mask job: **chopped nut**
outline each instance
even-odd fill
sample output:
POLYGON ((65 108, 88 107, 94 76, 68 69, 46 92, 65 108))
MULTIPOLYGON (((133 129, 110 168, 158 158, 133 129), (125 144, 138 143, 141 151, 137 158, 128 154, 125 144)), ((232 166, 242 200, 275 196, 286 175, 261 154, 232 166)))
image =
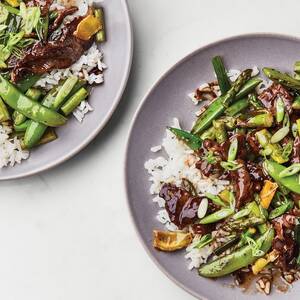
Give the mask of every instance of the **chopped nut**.
POLYGON ((288 283, 290 284, 294 282, 295 281, 295 277, 293 273, 291 272, 284 272, 282 275, 283 279, 288 283))
POLYGON ((269 295, 271 291, 272 275, 265 275, 261 277, 256 281, 256 287, 258 291, 267 295, 269 295))

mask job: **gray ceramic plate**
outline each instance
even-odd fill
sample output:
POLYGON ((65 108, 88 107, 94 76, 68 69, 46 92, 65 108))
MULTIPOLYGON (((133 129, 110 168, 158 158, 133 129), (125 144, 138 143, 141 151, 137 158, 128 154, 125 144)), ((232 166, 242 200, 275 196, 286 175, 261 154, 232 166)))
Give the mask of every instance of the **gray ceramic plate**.
MULTIPOLYGON (((184 251, 170 254, 157 251, 152 248, 152 229, 157 228, 163 228, 156 219, 157 207, 153 203, 149 194, 149 185, 148 176, 144 168, 144 162, 151 157, 157 157, 149 150, 152 146, 160 144, 165 132, 165 127, 171 123, 173 117, 178 117, 183 127, 190 128, 196 108, 188 98, 187 94, 195 89, 201 83, 213 80, 214 78, 210 61, 213 56, 220 55, 225 59, 226 65, 233 69, 242 69, 255 66, 261 67, 266 66, 277 67, 285 71, 292 70, 294 62, 300 59, 300 40, 291 37, 269 34, 253 34, 230 38, 207 46, 196 51, 179 62, 158 81, 144 99, 134 119, 128 142, 125 171, 127 194, 131 213, 138 233, 147 251, 154 261, 166 275, 187 291, 201 299, 221 299, 225 300, 242 299, 253 299, 253 295, 242 293, 240 289, 223 286, 227 279, 219 280, 210 280, 199 277, 196 272, 187 271, 187 262, 184 258, 184 251)), ((295 284, 290 293, 286 294, 273 293, 272 299, 299 299, 300 289, 300 282, 295 284)), ((255 299, 267 299, 262 295, 255 295, 255 299)))
POLYGON ((82 124, 80 124, 73 118, 69 121, 67 125, 57 130, 59 139, 51 143, 33 150, 29 159, 21 164, 11 168, 5 168, 0 171, 0 180, 24 177, 30 175, 46 170, 59 164, 70 158, 84 148, 99 132, 107 122, 116 108, 122 95, 124 89, 128 78, 131 65, 132 55, 132 34, 127 5, 125 0, 108 0, 103 2, 106 15, 106 24, 108 41, 103 45, 104 57, 104 61, 109 68, 105 71, 105 83, 94 89, 89 101, 94 108, 94 112, 87 115, 82 124))

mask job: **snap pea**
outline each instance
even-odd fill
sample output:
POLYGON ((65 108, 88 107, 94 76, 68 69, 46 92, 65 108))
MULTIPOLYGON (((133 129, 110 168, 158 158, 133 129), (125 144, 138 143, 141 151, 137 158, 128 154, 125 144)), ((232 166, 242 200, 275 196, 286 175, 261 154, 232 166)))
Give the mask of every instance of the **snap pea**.
POLYGON ((105 24, 104 12, 103 8, 97 8, 99 9, 95 9, 94 12, 95 16, 99 19, 101 24, 101 28, 97 34, 96 35, 96 41, 100 43, 106 41, 106 37, 105 24))
POLYGON ((236 115, 245 109, 249 106, 248 99, 244 98, 239 100, 230 106, 225 110, 225 114, 232 117, 236 115))
POLYGON ((300 185, 298 181, 298 177, 297 175, 293 175, 288 177, 281 178, 280 179, 279 174, 287 168, 273 161, 268 160, 264 160, 264 168, 267 172, 279 185, 284 187, 293 192, 300 194, 300 185))
POLYGON ((193 150, 198 150, 201 146, 202 144, 202 140, 197 136, 191 133, 177 128, 167 127, 167 129, 171 131, 178 139, 183 141, 187 146, 193 150))
MULTIPOLYGON (((25 95, 30 98, 30 99, 34 101, 38 101, 42 93, 39 89, 31 88, 29 88, 25 95)), ((15 125, 17 126, 22 124, 22 123, 26 121, 26 116, 21 113, 17 111, 16 110, 13 114, 14 124, 15 125)))
POLYGON ((300 163, 295 163, 291 165, 284 170, 279 173, 279 177, 282 178, 291 176, 300 172, 300 163))
POLYGON ((263 80, 257 77, 255 77, 250 79, 242 86, 242 87, 240 91, 237 94, 235 98, 235 100, 239 100, 245 97, 257 87, 262 81, 263 80))
POLYGON ((88 95, 88 91, 84 88, 82 87, 81 89, 76 92, 73 96, 71 96, 61 108, 61 109, 66 117, 67 116, 74 111, 79 104, 85 99, 86 99, 88 95))
POLYGON ((1 98, 0 99, 0 123, 3 122, 10 120, 10 115, 5 104, 1 98))
POLYGON ((214 120, 224 113, 225 110, 231 103, 235 98, 235 97, 242 87, 250 78, 252 70, 248 69, 241 73, 241 74, 238 78, 233 84, 229 91, 225 94, 215 100, 200 116, 193 127, 192 132, 194 134, 200 134, 211 125, 214 120))
POLYGON ((286 212, 293 208, 294 203, 291 201, 287 201, 287 202, 276 208, 272 210, 269 214, 269 219, 271 220, 276 218, 282 215, 286 212))
POLYGON ((30 120, 26 120, 26 121, 18 125, 14 124, 14 130, 17 132, 25 132, 30 123, 30 120))
POLYGON ((254 256, 251 245, 244 246, 243 248, 237 250, 230 254, 223 257, 217 259, 204 265, 199 268, 199 275, 210 278, 221 277, 231 273, 239 269, 246 267, 251 264, 252 264, 260 257, 264 256, 268 252, 272 245, 272 241, 274 237, 274 229, 269 229, 266 233, 261 236, 256 240, 257 244, 261 244, 260 251, 260 256, 254 256))
POLYGON ((228 217, 234 213, 234 210, 230 208, 224 208, 222 209, 217 211, 207 216, 200 220, 200 224, 208 224, 217 222, 228 217))
POLYGON ((0 95, 5 102, 12 108, 18 111, 34 121, 42 123, 48 126, 54 127, 61 126, 65 124, 67 120, 65 117, 54 111, 40 104, 33 101, 18 90, 9 82, 0 75, 0 95))

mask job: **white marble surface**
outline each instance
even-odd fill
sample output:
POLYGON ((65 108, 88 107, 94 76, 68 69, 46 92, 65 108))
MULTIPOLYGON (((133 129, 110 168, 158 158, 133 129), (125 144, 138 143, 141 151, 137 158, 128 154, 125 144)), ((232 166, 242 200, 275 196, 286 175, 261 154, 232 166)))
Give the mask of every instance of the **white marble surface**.
POLYGON ((0 299, 11 300, 140 300, 157 299, 187 300, 193 298, 167 279, 149 259, 136 237, 127 209, 123 185, 123 165, 125 144, 130 121, 142 97, 163 72, 173 65, 176 61, 197 47, 220 38, 247 32, 277 32, 291 34, 300 36, 300 25, 299 16, 300 2, 296 0, 283 1, 275 0, 184 0, 128 0, 134 28, 135 50, 133 66, 129 84, 120 106, 106 128, 87 149, 68 162, 53 170, 27 179, 0 183, 0 299))

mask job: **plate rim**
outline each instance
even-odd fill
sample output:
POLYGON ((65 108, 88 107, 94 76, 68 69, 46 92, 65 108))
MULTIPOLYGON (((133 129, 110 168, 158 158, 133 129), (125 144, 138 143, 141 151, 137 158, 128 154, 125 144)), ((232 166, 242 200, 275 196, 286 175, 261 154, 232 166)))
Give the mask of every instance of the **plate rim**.
POLYGON ((0 178, 0 182, 3 181, 26 178, 49 170, 67 161, 73 157, 89 145, 94 139, 102 130, 106 125, 108 123, 120 102, 124 93, 130 74, 132 65, 134 41, 133 36, 133 28, 128 5, 127 0, 121 0, 121 4, 124 10, 126 22, 126 30, 129 37, 129 50, 125 72, 121 81, 121 83, 116 95, 115 100, 105 117, 99 125, 83 140, 80 144, 65 155, 57 159, 53 162, 48 163, 29 171, 13 175, 4 176, 0 178))
POLYGON ((150 86, 136 109, 130 124, 126 142, 125 157, 123 165, 123 181, 126 197, 126 205, 136 234, 145 251, 152 261, 164 275, 179 287, 191 295, 198 299, 205 300, 212 300, 194 292, 192 289, 187 287, 173 276, 167 269, 163 267, 150 251, 138 228, 137 222, 134 218, 132 206, 129 195, 129 188, 127 183, 129 180, 127 170, 129 150, 131 140, 132 132, 138 117, 149 97, 160 83, 180 65, 198 53, 221 43, 237 40, 243 38, 268 37, 272 37, 293 40, 300 43, 300 37, 288 34, 272 32, 254 32, 242 34, 234 35, 225 38, 217 39, 202 46, 196 48, 181 58, 159 76, 159 78, 150 86))

